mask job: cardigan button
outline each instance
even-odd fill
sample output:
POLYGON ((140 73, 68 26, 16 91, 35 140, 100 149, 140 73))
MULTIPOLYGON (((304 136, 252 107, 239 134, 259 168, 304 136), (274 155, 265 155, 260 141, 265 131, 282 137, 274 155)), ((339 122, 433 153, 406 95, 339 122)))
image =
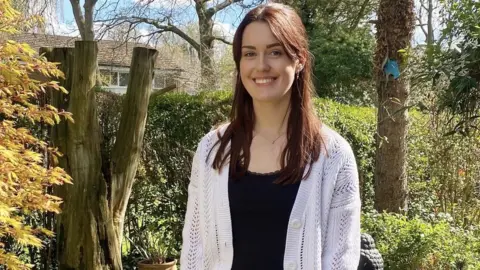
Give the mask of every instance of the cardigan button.
POLYGON ((292 261, 290 262, 288 262, 286 267, 287 269, 288 270, 296 270, 297 268, 296 263, 292 261))
POLYGON ((295 229, 297 229, 301 228, 302 224, 300 220, 296 219, 294 219, 291 223, 291 227, 295 229))

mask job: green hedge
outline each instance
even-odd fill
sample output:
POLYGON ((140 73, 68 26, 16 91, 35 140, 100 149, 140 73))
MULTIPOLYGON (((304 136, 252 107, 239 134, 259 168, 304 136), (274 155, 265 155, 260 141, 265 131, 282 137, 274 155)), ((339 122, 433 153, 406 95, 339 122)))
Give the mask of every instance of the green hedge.
MULTIPOLYGON (((467 249, 449 250, 433 243, 439 244, 446 236, 450 247, 463 246, 466 239, 479 242, 478 229, 471 225, 475 223, 475 215, 469 214, 468 209, 476 209, 474 193, 468 193, 467 176, 455 185, 459 190, 446 190, 441 188, 451 181, 449 171, 455 170, 457 165, 448 163, 451 159, 461 157, 471 167, 475 160, 463 157, 468 154, 461 138, 443 138, 441 132, 435 133, 429 123, 428 117, 416 112, 411 112, 411 123, 409 136, 408 173, 411 198, 408 217, 388 216, 369 214, 373 212, 374 186, 373 181, 376 121, 375 110, 371 108, 348 106, 321 99, 315 99, 315 106, 321 119, 347 139, 352 146, 356 156, 360 174, 363 217, 362 226, 364 230, 373 234, 384 256, 389 269, 412 269, 418 265, 422 265, 423 269, 444 269, 425 264, 425 257, 437 261, 432 265, 453 266, 446 269, 462 269, 454 266, 463 263, 466 270, 479 266, 471 262, 480 255, 478 246, 471 245, 467 249), (445 194, 461 192, 468 194, 454 206, 460 209, 452 212, 465 214, 455 214, 448 225, 436 223, 443 210, 449 210, 440 199, 439 190, 445 194), (462 230, 465 234, 447 233, 452 230, 462 230), (417 236, 422 234, 427 236, 423 242, 417 236), (469 227, 465 227, 464 220, 469 220, 469 227)), ((150 102, 141 164, 128 209, 125 233, 135 241, 135 233, 142 230, 163 231, 164 244, 169 247, 173 256, 178 255, 181 241, 181 230, 184 218, 191 161, 195 148, 201 137, 217 124, 225 121, 230 110, 231 94, 224 92, 211 92, 195 95, 179 94, 175 93, 154 97, 150 102)), ((135 258, 135 251, 128 245, 125 249, 129 259, 135 258)), ((478 178, 480 171, 468 174, 469 179, 478 178)), ((467 147, 480 146, 476 140, 467 147)))
POLYGON ((359 169, 359 174, 361 191, 362 207, 365 211, 373 209, 374 188, 373 181, 375 146, 375 140, 374 136, 376 128, 374 110, 370 108, 349 106, 340 104, 329 100, 318 99, 314 101, 318 114, 322 121, 342 135, 351 145, 354 151, 359 169))

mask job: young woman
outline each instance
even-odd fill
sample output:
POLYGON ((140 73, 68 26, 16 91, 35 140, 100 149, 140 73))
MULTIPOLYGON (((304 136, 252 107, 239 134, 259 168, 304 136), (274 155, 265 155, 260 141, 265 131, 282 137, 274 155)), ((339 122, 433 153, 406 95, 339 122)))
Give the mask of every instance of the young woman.
POLYGON ((311 61, 305 29, 298 15, 289 7, 279 4, 266 4, 251 10, 240 24, 234 37, 233 52, 238 74, 234 96, 230 122, 207 134, 199 143, 193 162, 183 237, 180 268, 193 270, 208 269, 232 270, 260 269, 264 270, 273 269, 357 269, 360 255, 360 205, 357 167, 351 147, 340 135, 321 123, 315 115, 311 100, 313 89, 311 77, 311 61))

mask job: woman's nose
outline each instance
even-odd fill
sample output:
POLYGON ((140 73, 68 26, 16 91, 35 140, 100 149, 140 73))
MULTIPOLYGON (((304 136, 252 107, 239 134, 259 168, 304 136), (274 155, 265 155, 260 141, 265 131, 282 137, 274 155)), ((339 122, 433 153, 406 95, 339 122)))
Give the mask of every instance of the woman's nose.
POLYGON ((264 56, 261 56, 257 58, 256 68, 258 72, 264 72, 269 70, 270 68, 270 66, 268 62, 265 58, 264 56))

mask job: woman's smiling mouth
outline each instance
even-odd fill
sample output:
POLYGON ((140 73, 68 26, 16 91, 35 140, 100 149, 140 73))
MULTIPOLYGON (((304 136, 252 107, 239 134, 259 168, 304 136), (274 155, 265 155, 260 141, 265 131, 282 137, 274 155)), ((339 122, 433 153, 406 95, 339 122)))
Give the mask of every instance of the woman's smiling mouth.
POLYGON ((263 86, 268 85, 272 83, 277 79, 273 77, 263 77, 261 78, 254 78, 253 81, 258 85, 259 85, 263 86))

